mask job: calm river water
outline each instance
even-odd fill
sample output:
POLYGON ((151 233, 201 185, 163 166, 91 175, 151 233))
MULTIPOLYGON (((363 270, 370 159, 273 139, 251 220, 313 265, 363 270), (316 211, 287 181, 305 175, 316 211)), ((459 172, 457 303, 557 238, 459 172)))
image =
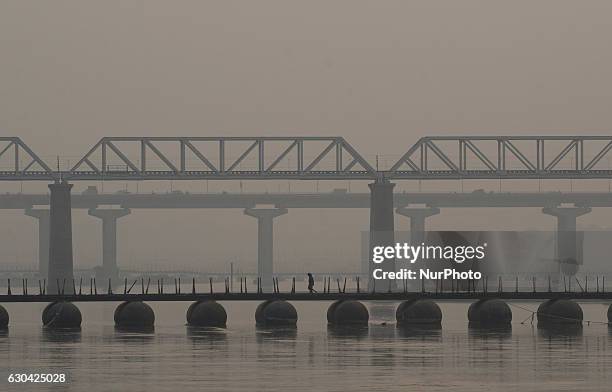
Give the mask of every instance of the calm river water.
MULTIPOLYGON (((156 315, 156 327, 152 333, 130 333, 115 331, 113 324, 114 303, 78 303, 84 319, 81 332, 61 333, 42 330, 40 317, 44 304, 5 304, 12 320, 9 331, 0 334, 1 391, 33 391, 37 390, 86 391, 374 391, 612 391, 612 332, 603 324, 585 324, 582 330, 574 333, 557 333, 539 330, 528 321, 524 324, 519 323, 530 315, 526 311, 513 306, 514 320, 511 331, 476 331, 467 328, 467 303, 440 303, 444 316, 442 331, 400 330, 394 324, 395 303, 369 304, 371 322, 369 328, 345 331, 329 330, 325 318, 328 302, 295 302, 300 321, 296 330, 260 330, 254 324, 255 302, 223 303, 228 313, 228 328, 224 330, 195 330, 185 326, 185 312, 189 303, 151 303, 156 315), (68 382, 62 385, 8 384, 8 373, 35 373, 66 373, 68 382)), ((605 321, 607 308, 604 304, 583 304, 585 319, 605 321)), ((537 303, 519 303, 521 307, 537 310, 537 303)))

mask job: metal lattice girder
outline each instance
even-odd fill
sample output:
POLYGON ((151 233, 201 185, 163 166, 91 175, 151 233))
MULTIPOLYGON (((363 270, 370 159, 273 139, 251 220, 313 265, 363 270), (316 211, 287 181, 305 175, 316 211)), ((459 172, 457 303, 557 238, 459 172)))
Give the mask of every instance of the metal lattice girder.
POLYGON ((71 180, 107 179, 109 180, 182 179, 330 179, 375 178, 376 170, 341 137, 160 137, 107 137, 102 139, 63 176, 71 180))
POLYGON ((9 180, 32 179, 43 179, 48 180, 53 178, 53 172, 45 162, 40 158, 18 137, 0 137, 0 179, 9 180))
POLYGON ((315 180, 334 179, 338 180, 361 179, 509 179, 612 178, 612 136, 477 136, 473 137, 426 137, 419 140, 388 170, 377 171, 341 137, 104 137, 68 171, 53 171, 17 137, 0 137, 0 180, 56 180, 62 178, 72 180, 131 180, 218 179, 310 179, 315 180))
POLYGON ((529 178, 549 179, 568 178, 612 178, 612 171, 610 163, 612 144, 612 136, 473 136, 471 137, 423 137, 415 144, 385 173, 385 178, 398 179, 470 179, 529 178))

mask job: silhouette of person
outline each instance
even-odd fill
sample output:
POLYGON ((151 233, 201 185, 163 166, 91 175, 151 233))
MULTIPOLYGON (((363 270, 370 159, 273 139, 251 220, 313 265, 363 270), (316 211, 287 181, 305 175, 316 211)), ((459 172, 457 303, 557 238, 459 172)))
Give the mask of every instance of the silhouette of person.
POLYGON ((308 289, 310 293, 317 293, 317 292, 314 288, 314 284, 315 284, 313 275, 311 274, 313 273, 308 273, 308 289))

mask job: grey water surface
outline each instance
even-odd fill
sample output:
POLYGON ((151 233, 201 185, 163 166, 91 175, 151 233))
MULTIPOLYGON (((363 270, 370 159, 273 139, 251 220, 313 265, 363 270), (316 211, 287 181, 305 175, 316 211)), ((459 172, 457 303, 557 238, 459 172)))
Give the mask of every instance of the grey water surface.
MULTIPOLYGON (((155 330, 146 332, 123 332, 115 330, 112 318, 116 303, 77 303, 83 314, 82 331, 56 332, 44 330, 39 320, 44 304, 5 304, 11 316, 10 330, 0 333, 1 391, 32 391, 41 390, 76 391, 344 391, 611 391, 612 363, 612 334, 604 323, 585 323, 582 330, 562 331, 539 330, 527 320, 525 324, 519 323, 531 315, 526 309, 537 309, 537 302, 513 303, 514 322, 511 329, 484 331, 468 329, 466 313, 469 303, 440 303, 444 317, 442 330, 409 330, 397 328, 394 322, 395 303, 367 303, 371 317, 369 328, 331 329, 327 326, 325 315, 329 302, 295 302, 299 317, 297 329, 256 329, 254 321, 255 302, 222 302, 228 313, 228 329, 196 329, 185 326, 185 312, 189 303, 170 303, 151 303, 156 315, 155 330), (68 381, 64 384, 9 384, 6 377, 11 373, 65 373, 68 381)), ((598 303, 582 304, 586 320, 604 321, 607 305, 598 303)))

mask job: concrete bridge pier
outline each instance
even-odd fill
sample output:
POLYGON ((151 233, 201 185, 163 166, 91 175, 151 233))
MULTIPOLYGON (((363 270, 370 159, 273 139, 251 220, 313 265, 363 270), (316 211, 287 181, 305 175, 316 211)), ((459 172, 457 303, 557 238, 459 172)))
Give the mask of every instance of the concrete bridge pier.
POLYGON ((273 287, 273 220, 277 217, 285 214, 289 211, 285 208, 271 208, 267 209, 251 208, 244 209, 244 214, 256 218, 258 223, 258 275, 261 279, 262 290, 267 291, 271 291, 273 287))
POLYGON ((396 209, 397 214, 410 218, 410 239, 412 244, 418 245, 425 241, 425 222, 426 218, 436 215, 440 213, 440 209, 436 207, 414 208, 404 207, 400 207, 396 209))
POLYGON ((49 241, 50 209, 39 209, 27 208, 25 211, 25 215, 35 218, 38 224, 38 251, 39 273, 42 279, 46 279, 48 274, 49 254, 49 241))
POLYGON ((62 292, 65 294, 74 294, 73 283, 73 259, 72 236, 71 213, 71 193, 72 184, 62 181, 49 185, 50 192, 49 253, 47 292, 50 294, 58 294, 62 292))
POLYGON ((397 289, 397 285, 396 280, 381 279, 374 281, 373 275, 374 269, 381 269, 384 271, 392 272, 396 271, 395 259, 388 259, 379 264, 372 263, 373 248, 379 246, 395 246, 394 231, 394 210, 393 189, 395 185, 384 179, 377 179, 375 183, 368 184, 371 193, 370 202, 370 221, 369 254, 368 258, 369 262, 368 290, 372 290, 375 284, 376 291, 393 291, 397 289))
POLYGON ((557 259, 559 260, 561 272, 565 275, 575 275, 579 269, 579 265, 582 264, 582 240, 578 236, 576 232, 576 221, 577 217, 584 215, 592 211, 590 207, 546 207, 541 211, 545 214, 557 217, 557 259))
MULTIPOLYGON (((436 215, 440 213, 440 209, 436 207, 425 207, 421 208, 415 207, 400 207, 396 209, 397 214, 410 218, 410 240, 411 244, 418 246, 426 240, 425 236, 426 228, 425 222, 426 218, 436 215)), ((420 280, 407 281, 409 291, 421 286, 420 280)))
POLYGON ((120 209, 89 209, 88 214, 91 216, 96 217, 102 220, 102 266, 101 270, 96 271, 97 278, 105 282, 110 278, 113 281, 117 281, 119 272, 117 264, 117 220, 122 217, 131 213, 130 209, 124 208, 120 209))

